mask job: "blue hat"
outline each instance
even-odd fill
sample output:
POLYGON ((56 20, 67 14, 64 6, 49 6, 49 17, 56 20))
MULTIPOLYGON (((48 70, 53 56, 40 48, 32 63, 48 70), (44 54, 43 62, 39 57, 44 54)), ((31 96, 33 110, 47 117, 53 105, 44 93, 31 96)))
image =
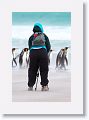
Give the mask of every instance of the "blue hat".
POLYGON ((41 24, 37 22, 37 23, 34 24, 34 27, 37 26, 41 29, 41 32, 45 31, 43 29, 42 24, 41 24))

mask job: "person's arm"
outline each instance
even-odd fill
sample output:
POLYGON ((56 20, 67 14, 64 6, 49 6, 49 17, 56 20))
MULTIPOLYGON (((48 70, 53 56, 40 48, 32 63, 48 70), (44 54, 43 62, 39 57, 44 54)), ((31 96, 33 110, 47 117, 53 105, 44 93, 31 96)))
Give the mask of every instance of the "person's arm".
POLYGON ((29 49, 29 51, 32 45, 33 35, 29 38, 28 43, 28 45, 29 49))
POLYGON ((45 44, 47 49, 47 53, 50 51, 51 47, 49 40, 49 39, 44 33, 46 41, 45 44))

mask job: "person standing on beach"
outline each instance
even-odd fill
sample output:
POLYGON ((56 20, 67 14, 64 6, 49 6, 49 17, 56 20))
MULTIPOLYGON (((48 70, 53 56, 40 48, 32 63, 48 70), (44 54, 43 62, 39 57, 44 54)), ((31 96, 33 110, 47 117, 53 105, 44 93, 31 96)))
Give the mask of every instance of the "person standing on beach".
POLYGON ((43 28, 41 24, 39 23, 35 23, 33 29, 33 35, 31 35, 31 37, 29 39, 28 44, 30 52, 30 56, 29 54, 30 60, 28 72, 28 90, 32 91, 33 89, 33 87, 36 81, 36 77, 38 69, 40 70, 41 82, 42 89, 40 90, 44 91, 48 91, 49 90, 48 85, 49 82, 48 77, 48 52, 49 52, 51 48, 50 44, 49 39, 46 35, 46 34, 43 33, 43 28))

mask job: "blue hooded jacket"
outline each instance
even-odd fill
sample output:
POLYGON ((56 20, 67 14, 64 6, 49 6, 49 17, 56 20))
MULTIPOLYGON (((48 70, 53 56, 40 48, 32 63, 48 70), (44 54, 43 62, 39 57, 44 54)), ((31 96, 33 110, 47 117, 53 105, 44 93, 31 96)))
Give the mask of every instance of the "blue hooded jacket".
POLYGON ((37 25, 39 27, 41 32, 43 33, 44 32, 42 24, 38 23, 35 23, 34 26, 33 30, 37 25))
POLYGON ((49 38, 42 32, 44 32, 42 25, 43 24, 37 23, 35 23, 33 28, 33 32, 36 33, 36 32, 40 32, 44 34, 45 39, 46 41, 45 40, 45 45, 43 46, 34 46, 33 47, 32 42, 34 39, 34 34, 29 38, 29 43, 28 41, 29 49, 29 50, 36 49, 45 48, 47 51, 48 53, 51 47, 50 45, 49 38))

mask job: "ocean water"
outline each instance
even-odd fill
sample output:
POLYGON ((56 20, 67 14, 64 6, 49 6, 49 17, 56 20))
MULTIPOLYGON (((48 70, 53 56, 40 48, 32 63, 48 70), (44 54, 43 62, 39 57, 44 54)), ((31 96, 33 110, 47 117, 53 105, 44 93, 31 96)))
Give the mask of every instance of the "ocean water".
MULTIPOLYGON (((71 41, 69 40, 50 40, 51 48, 52 49, 56 52, 57 52, 61 49, 65 47, 71 47, 71 41)), ((12 39, 12 47, 15 48, 13 47, 20 49, 18 50, 22 50, 22 49, 27 47, 28 49, 28 40, 22 39, 12 39)))
MULTIPOLYGON (((55 50, 55 51, 59 51, 62 47, 63 48, 67 46, 70 47, 71 45, 71 27, 69 26, 44 26, 44 32, 48 37, 51 44, 51 48, 55 50)), ((16 47, 20 49, 22 49, 26 47, 28 47, 28 42, 29 38, 33 33, 32 28, 33 30, 33 26, 28 26, 24 25, 26 26, 20 25, 16 25, 14 26, 13 24, 12 29, 12 47, 16 47)))
MULTIPOLYGON (((50 66, 53 68, 55 68, 56 64, 56 59, 57 55, 60 50, 61 49, 66 47, 70 47, 68 50, 67 55, 68 60, 69 64, 69 68, 68 66, 69 69, 71 65, 71 42, 70 40, 50 40, 51 48, 53 51, 50 56, 50 66)), ((22 39, 12 39, 12 47, 18 48, 16 52, 16 55, 18 55, 21 51, 23 48, 28 47, 28 40, 22 39)))
POLYGON ((12 12, 12 47, 18 48, 16 52, 16 55, 20 53, 23 48, 28 47, 28 41, 29 37, 33 34, 33 26, 35 22, 40 22, 43 26, 44 32, 49 38, 51 45, 51 49, 53 49, 53 52, 52 52, 50 57, 51 61, 51 66, 55 66, 56 57, 58 53, 60 50, 61 49, 65 47, 70 47, 68 50, 68 54, 67 55, 69 63, 69 67, 71 65, 71 12, 12 12))
MULTIPOLYGON (((44 31, 45 29, 44 33, 48 36, 51 46, 51 49, 53 49, 53 51, 50 56, 50 60, 51 62, 50 66, 52 66, 52 68, 55 68, 56 63, 56 59, 57 55, 60 50, 61 49, 66 47, 70 47, 68 50, 67 57, 69 62, 69 66, 71 66, 71 28, 70 26, 44 26, 44 31)), ((32 26, 27 26, 15 25, 17 26, 12 26, 12 47, 18 48, 17 52, 16 50, 16 55, 18 55, 22 50, 22 49, 27 47, 28 49, 28 42, 29 38, 33 33, 32 28, 34 27, 32 26)))
POLYGON ((38 21, 42 23, 43 25, 48 26, 54 25, 55 26, 67 26, 71 25, 71 12, 12 12, 12 25, 32 25, 36 22, 38 21))

